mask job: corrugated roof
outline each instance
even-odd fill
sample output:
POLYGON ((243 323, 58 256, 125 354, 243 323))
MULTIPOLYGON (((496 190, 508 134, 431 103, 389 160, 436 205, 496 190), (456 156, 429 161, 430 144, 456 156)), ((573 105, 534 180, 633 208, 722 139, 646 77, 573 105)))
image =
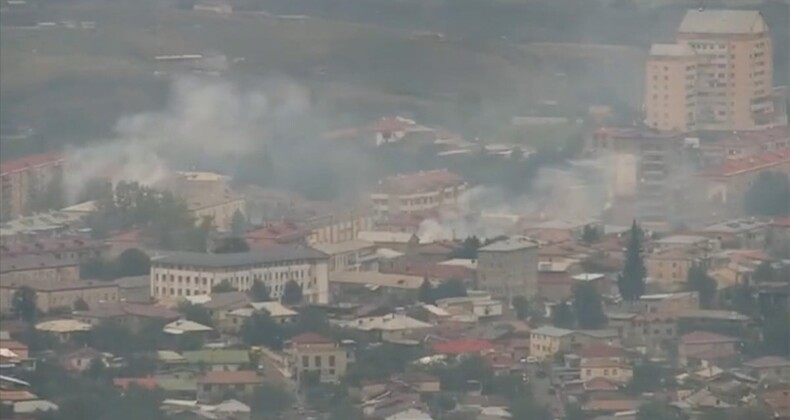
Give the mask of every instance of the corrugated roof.
POLYGON ((698 10, 688 10, 678 29, 678 33, 715 34, 723 35, 734 34, 755 34, 762 33, 767 31, 767 27, 759 11, 753 10, 714 10, 710 9, 698 10))
POLYGON ((183 265, 201 267, 221 268, 226 267, 239 267, 283 261, 326 259, 326 255, 312 248, 300 245, 283 245, 268 247, 262 251, 257 251, 240 253, 216 254, 193 252, 172 252, 152 259, 153 264, 183 265))

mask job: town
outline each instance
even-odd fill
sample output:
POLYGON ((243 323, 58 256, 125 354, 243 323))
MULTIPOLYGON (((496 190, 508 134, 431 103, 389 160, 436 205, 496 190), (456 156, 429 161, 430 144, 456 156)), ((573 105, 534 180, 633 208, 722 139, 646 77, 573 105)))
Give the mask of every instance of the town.
MULTIPOLYGON (((412 116, 390 114, 322 130, 313 143, 300 143, 277 130, 298 132, 302 116, 290 121, 291 98, 222 100, 208 112, 190 102, 190 94, 218 91, 214 81, 185 83, 168 116, 118 123, 135 140, 112 151, 36 150, 0 163, 0 419, 112 419, 255 420, 264 419, 513 420, 790 420, 790 95, 787 86, 775 86, 773 31, 760 11, 699 8, 685 10, 672 39, 655 39, 643 62, 643 107, 635 121, 608 105, 591 106, 578 115, 514 115, 507 138, 445 126, 412 116), (219 119, 228 138, 214 138, 216 148, 241 155, 231 169, 201 156, 215 153, 206 144, 176 141, 207 129, 203 114, 231 109, 244 120, 256 118, 255 105, 286 115, 262 153, 230 138, 252 136, 243 124, 219 119), (169 134, 165 141, 149 140, 146 123, 169 134), (162 163, 168 149, 191 164, 162 163)), ((185 62, 214 78, 229 65, 227 57, 182 53, 155 57, 175 74, 185 62)), ((235 13, 227 2, 200 1, 193 11, 223 15, 235 13)), ((412 33, 411 41, 454 42, 440 33, 412 33)), ((290 24, 310 17, 265 13, 265 17, 290 24)), ((93 19, 68 28, 96 30, 93 19)), ((32 130, 22 130, 10 141, 26 141, 32 130)), ((25 1, 6 1, 12 11, 25 1)))

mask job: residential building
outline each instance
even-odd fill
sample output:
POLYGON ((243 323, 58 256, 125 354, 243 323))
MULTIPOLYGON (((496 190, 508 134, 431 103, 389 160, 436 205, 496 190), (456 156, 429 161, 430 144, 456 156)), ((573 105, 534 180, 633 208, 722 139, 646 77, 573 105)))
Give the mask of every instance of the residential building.
POLYGON ((653 44, 650 50, 646 66, 645 89, 645 125, 663 131, 673 131, 684 132, 694 130, 696 125, 697 77, 698 72, 696 52, 687 44, 653 44))
POLYGON ((686 283, 688 271, 691 267, 706 260, 706 256, 702 251, 685 249, 668 249, 662 251, 650 253, 644 256, 644 260, 647 273, 647 277, 654 281, 665 283, 686 283))
POLYGON ((59 342, 64 343, 68 342, 77 337, 85 337, 88 332, 92 329, 92 325, 71 319, 57 319, 46 321, 34 325, 36 330, 56 338, 59 342))
POLYGON ((181 354, 189 365, 198 366, 207 371, 238 371, 242 370, 250 364, 249 352, 245 350, 217 349, 210 349, 206 350, 186 351, 181 354))
POLYGON ((424 277, 398 274, 383 273, 368 271, 344 271, 331 274, 329 282, 331 298, 335 301, 366 303, 374 302, 380 299, 393 299, 399 301, 412 301, 418 297, 418 290, 424 281, 424 277))
POLYGON ((244 197, 232 191, 229 185, 230 177, 212 172, 177 172, 169 182, 172 191, 184 198, 187 203, 190 214, 194 217, 198 224, 205 218, 210 218, 217 229, 222 232, 229 231, 233 217, 237 211, 246 216, 246 201, 244 197))
POLYGON ((143 275, 141 276, 123 277, 112 281, 119 287, 119 299, 126 302, 145 303, 150 302, 151 298, 150 291, 150 275, 143 275))
POLYGON ((228 282, 239 291, 248 291, 256 280, 264 283, 269 288, 272 298, 278 299, 282 296, 286 283, 292 279, 302 287, 305 302, 328 303, 328 263, 326 255, 308 247, 296 245, 284 245, 270 247, 265 251, 225 254, 211 254, 188 252, 173 252, 151 259, 151 295, 159 299, 164 298, 185 297, 210 293, 213 287, 224 281, 228 282))
POLYGON ((331 276, 333 272, 356 271, 378 271, 378 258, 375 245, 369 242, 357 239, 353 239, 344 242, 328 243, 319 243, 312 245, 315 249, 329 256, 328 268, 331 276))
POLYGON ((740 339, 706 331, 694 331, 680 337, 680 341, 678 347, 678 354, 680 361, 683 365, 703 364, 710 363, 721 366, 733 361, 739 353, 740 339))
MULTIPOLYGON (((754 218, 743 218, 739 219, 728 220, 706 226, 698 231, 699 234, 712 238, 721 243, 723 248, 759 249, 765 246, 771 224, 769 221, 758 220, 754 218)), ((790 172, 790 166, 787 171, 790 172)))
POLYGON ((444 298, 436 301, 436 306, 446 311, 452 315, 471 315, 479 319, 488 319, 502 316, 504 304, 501 300, 493 299, 490 293, 468 289, 467 296, 444 298))
POLYGON ((738 159, 781 150, 790 147, 790 126, 785 125, 766 129, 743 131, 728 131, 722 132, 710 141, 700 141, 699 148, 701 161, 706 165, 720 164, 728 159, 738 159))
POLYGON ((629 382, 633 375, 633 370, 623 349, 619 347, 615 347, 607 345, 596 344, 589 346, 578 352, 580 359, 580 365, 581 369, 580 373, 581 379, 585 383, 596 378, 602 378, 622 384, 629 382))
POLYGON ((22 282, 6 281, 4 277, 0 284, 0 311, 7 314, 11 311, 13 295, 20 287, 25 286, 32 288, 36 293, 36 304, 39 311, 46 313, 57 310, 63 310, 70 311, 74 306, 75 302, 82 300, 90 307, 97 306, 104 302, 113 302, 118 301, 118 286, 112 282, 92 281, 77 281, 37 280, 33 280, 22 282))
POLYGON ((61 182, 65 158, 59 154, 36 154, 0 164, 0 221, 6 221, 27 214, 31 211, 31 204, 37 195, 45 193, 48 187, 54 182, 61 182))
POLYGON ((434 326, 410 317, 402 313, 391 313, 386 315, 380 316, 365 317, 339 323, 341 327, 357 330, 367 334, 371 340, 378 341, 403 342, 419 342, 434 326))
POLYGON ((775 120, 773 93, 773 52, 769 30, 760 12, 755 10, 719 10, 702 8, 687 11, 677 31, 676 41, 693 49, 698 60, 696 89, 697 109, 696 116, 697 128, 708 130, 748 130, 772 125, 775 120))
POLYGON ((704 189, 704 196, 708 201, 721 207, 720 215, 731 215, 737 217, 743 214, 744 195, 762 172, 771 171, 790 174, 790 148, 764 153, 743 158, 729 159, 721 163, 707 168, 700 173, 698 177, 704 189))
POLYGON ((660 313, 607 313, 608 323, 609 328, 617 330, 623 345, 627 347, 643 348, 646 353, 652 355, 668 355, 670 346, 674 345, 678 335, 678 324, 677 317, 671 312, 662 312, 660 313))
POLYGON ((444 169, 393 176, 380 181, 377 189, 371 196, 376 217, 381 218, 387 218, 390 214, 420 212, 435 209, 446 206, 454 206, 462 192, 466 190, 466 185, 461 176, 444 169))
POLYGON ((231 196, 213 201, 188 201, 188 209, 191 216, 195 219, 197 224, 204 220, 211 220, 214 227, 221 232, 230 232, 234 214, 238 212, 246 216, 246 201, 244 197, 237 195, 231 195, 231 196))
POLYGON ((397 232, 372 230, 370 231, 362 231, 358 233, 357 239, 372 243, 380 248, 385 248, 405 253, 411 254, 421 242, 420 238, 416 234, 403 232, 397 232))
POLYGON ((744 362, 742 365, 753 377, 763 380, 788 380, 790 377, 790 359, 778 356, 766 356, 744 362))
POLYGON ((89 309, 85 311, 76 311, 71 315, 77 320, 89 324, 94 327, 106 322, 112 322, 126 327, 133 331, 139 331, 144 327, 153 323, 161 325, 174 321, 180 318, 181 314, 163 306, 150 304, 144 304, 122 301, 111 302, 101 302, 95 305, 89 305, 89 309))
POLYGON ((197 381, 198 387, 198 401, 203 402, 218 402, 224 400, 227 395, 235 395, 237 398, 248 399, 252 397, 256 388, 260 386, 263 382, 263 377, 257 371, 209 371, 200 376, 197 381))
POLYGON ((265 313, 269 315, 274 322, 281 324, 291 324, 299 314, 278 302, 272 301, 270 302, 256 302, 250 303, 249 307, 240 308, 230 311, 219 325, 219 328, 224 332, 234 334, 238 334, 245 321, 253 316, 257 313, 265 313))
POLYGON ((359 232, 366 231, 372 229, 374 224, 374 219, 372 208, 367 205, 357 205, 345 206, 345 205, 338 208, 333 208, 307 218, 304 223, 309 232, 306 238, 308 245, 331 243, 341 243, 352 241, 357 238, 359 232))
POLYGON ((524 236, 514 236, 509 238, 492 243, 479 249, 478 256, 478 284, 481 289, 491 292, 495 297, 506 297, 510 302, 514 296, 522 296, 532 299, 537 293, 538 261, 538 245, 529 238, 524 236))
POLYGON ((565 329, 548 326, 544 326, 530 331, 530 355, 535 357, 540 360, 546 359, 561 351, 565 351, 570 350, 573 339, 573 331, 565 329))
POLYGON ((39 239, 32 242, 19 242, 0 246, 0 273, 6 281, 21 282, 29 280, 42 280, 46 279, 70 281, 79 279, 79 264, 88 260, 102 257, 108 247, 100 241, 95 241, 78 238, 55 238, 51 239, 39 239))
POLYGON ((335 341, 314 333, 305 333, 292 337, 286 344, 285 353, 287 354, 293 378, 298 382, 302 380, 305 374, 316 372, 321 382, 337 382, 345 375, 347 368, 347 350, 335 341))

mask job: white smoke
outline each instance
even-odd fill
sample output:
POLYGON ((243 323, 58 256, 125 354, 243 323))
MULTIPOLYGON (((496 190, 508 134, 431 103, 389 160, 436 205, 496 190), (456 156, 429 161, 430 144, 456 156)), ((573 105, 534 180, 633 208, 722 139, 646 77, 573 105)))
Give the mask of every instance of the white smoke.
POLYGON ((302 113, 309 107, 309 95, 304 89, 286 81, 278 81, 260 85, 257 89, 245 90, 238 86, 221 80, 192 77, 180 77, 173 82, 170 97, 164 109, 122 118, 116 125, 117 138, 92 146, 71 150, 68 157, 69 165, 64 181, 68 197, 72 202, 92 178, 135 181, 150 185, 162 181, 173 169, 205 162, 213 162, 241 156, 263 145, 273 126, 284 118, 302 113))

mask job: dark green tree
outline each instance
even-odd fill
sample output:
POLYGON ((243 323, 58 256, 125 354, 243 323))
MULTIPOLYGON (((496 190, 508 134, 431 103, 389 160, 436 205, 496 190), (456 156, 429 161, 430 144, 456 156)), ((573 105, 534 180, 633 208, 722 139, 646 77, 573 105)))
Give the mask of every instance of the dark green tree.
POLYGON ((212 251, 217 254, 240 253, 249 252, 250 250, 249 246, 243 238, 239 237, 230 237, 222 239, 221 243, 212 251))
POLYGON ((575 287, 573 301, 573 311, 577 320, 578 327, 582 329, 599 329, 605 327, 607 320, 603 310, 603 306, 599 292, 593 284, 588 283, 584 283, 575 287))
POLYGON ((230 225, 232 235, 236 237, 242 237, 246 233, 248 224, 247 218, 245 216, 240 210, 236 210, 233 215, 231 221, 231 227, 230 225))
POLYGON ((598 229, 594 226, 590 225, 586 225, 583 229, 582 237, 582 241, 587 244, 591 244, 596 242, 600 240, 600 233, 598 229))
POLYGON ((689 268, 687 275, 688 286, 689 290, 697 292, 699 296, 700 304, 703 308, 711 308, 715 299, 717 290, 717 284, 715 280, 708 275, 705 265, 696 263, 689 268))
POLYGON ((520 295, 513 297, 512 301, 512 305, 516 313, 517 318, 521 320, 526 320, 529 316, 530 312, 529 303, 526 297, 520 295))
POLYGON ((629 235, 629 240, 626 251, 624 268, 622 272, 618 277, 618 287, 621 297, 627 301, 633 301, 637 300, 644 294, 646 271, 642 254, 642 238, 643 232, 634 220, 629 235))
POLYGON ((425 278, 420 286, 418 290, 418 297, 419 301, 428 304, 434 304, 436 299, 435 298, 434 288, 429 280, 425 278))
POLYGON ((150 272, 150 259, 146 253, 136 248, 131 248, 122 252, 116 259, 114 263, 114 277, 127 277, 148 275, 150 272))
POLYGON ((236 291, 238 290, 233 286, 232 286, 228 280, 222 280, 221 282, 212 287, 212 293, 224 293, 236 291))
POLYGON ((11 311, 15 318, 30 323, 34 322, 37 314, 37 298, 35 290, 27 286, 22 286, 15 291, 12 297, 11 307, 11 311))
POLYGON ((213 321, 210 313, 208 309, 201 305, 197 305, 186 302, 184 302, 179 305, 178 310, 187 320, 211 327, 213 326, 213 321))
POLYGON ((556 327, 561 328, 565 328, 570 329, 574 327, 575 323, 575 316, 573 312, 571 304, 566 301, 562 301, 555 306, 552 311, 552 324, 556 327))
POLYGON ((286 332, 281 325, 274 321, 268 313, 256 313, 244 321, 240 330, 240 336, 244 342, 250 345, 263 345, 275 350, 282 350, 283 342, 286 338, 286 332))
POLYGON ((673 378, 668 370, 655 362, 648 360, 642 360, 634 366, 632 378, 628 384, 628 389, 635 393, 654 392, 663 389, 669 385, 673 378))
POLYGON ((272 300, 270 290, 263 282, 259 280, 255 280, 252 285, 248 293, 253 302, 263 302, 272 300))
POLYGON ((785 356, 790 356, 790 311, 786 308, 780 307, 778 308, 773 308, 767 313, 762 325, 762 343, 763 349, 766 354, 785 356))
POLYGON ((481 240, 476 236, 470 236, 465 239, 462 244, 460 248, 456 249, 450 256, 454 258, 475 259, 477 258, 478 251, 481 246, 481 240))
POLYGON ((73 302, 73 310, 76 311, 87 311, 90 309, 89 306, 85 300, 81 298, 79 298, 73 302))
POLYGON ((451 278, 439 284, 433 291, 433 299, 434 301, 445 298, 456 297, 462 297, 467 296, 467 289, 463 279, 451 278))
POLYGON ((768 171, 760 173, 758 177, 744 195, 744 208, 748 214, 763 216, 781 216, 790 215, 790 177, 786 174, 779 172, 768 171))
POLYGON ((270 382, 265 382, 256 389, 252 400, 251 409, 252 419, 271 419, 278 418, 285 411, 289 409, 294 401, 294 395, 283 387, 270 382))
POLYGON ((291 279, 285 284, 281 301, 283 304, 290 305, 297 305, 301 303, 303 298, 303 292, 302 288, 295 280, 291 279))

